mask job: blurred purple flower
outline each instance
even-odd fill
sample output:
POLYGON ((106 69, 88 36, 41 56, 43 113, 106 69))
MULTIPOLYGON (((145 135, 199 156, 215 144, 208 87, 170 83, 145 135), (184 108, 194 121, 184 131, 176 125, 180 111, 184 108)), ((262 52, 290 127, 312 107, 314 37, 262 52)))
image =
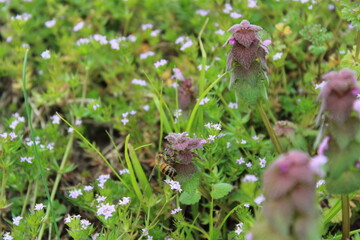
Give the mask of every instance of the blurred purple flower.
POLYGON ((204 143, 206 143, 206 140, 199 138, 191 138, 187 137, 188 133, 184 132, 182 133, 171 133, 165 138, 168 142, 170 144, 166 146, 165 149, 166 154, 172 158, 175 158, 177 163, 184 164, 189 164, 194 156, 196 156, 196 154, 192 151, 193 149, 202 148, 204 143))
POLYGON ((330 116, 337 124, 341 124, 345 122, 349 117, 356 99, 356 93, 360 88, 356 81, 356 75, 352 70, 348 69, 343 69, 338 72, 333 71, 324 75, 323 78, 326 82, 321 91, 318 97, 323 99, 322 106, 321 104, 320 114, 325 110, 329 111, 330 116))

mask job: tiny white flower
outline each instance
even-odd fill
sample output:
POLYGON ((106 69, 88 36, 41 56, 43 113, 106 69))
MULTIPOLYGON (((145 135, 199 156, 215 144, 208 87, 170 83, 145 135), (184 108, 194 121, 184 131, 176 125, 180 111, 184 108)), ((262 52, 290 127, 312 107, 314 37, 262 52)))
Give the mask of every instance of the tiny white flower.
POLYGON ((64 220, 65 225, 66 223, 70 223, 72 220, 73 219, 72 216, 68 215, 64 220))
POLYGON ((125 125, 130 121, 126 118, 123 118, 121 121, 125 127, 125 125))
MULTIPOLYGON (((198 65, 197 67, 200 72, 202 69, 202 65, 198 65)), ((205 67, 205 71, 206 71, 211 67, 208 65, 203 66, 205 67)))
POLYGON ((321 89, 326 85, 326 81, 324 81, 318 84, 315 84, 315 91, 317 89, 321 89))
POLYGON ((210 98, 206 97, 202 99, 201 100, 199 104, 200 105, 204 105, 210 101, 210 98))
POLYGON ((17 226, 19 226, 21 218, 22 219, 24 218, 20 216, 16 216, 18 217, 15 217, 11 220, 13 220, 13 224, 17 226))
POLYGON ((142 24, 141 27, 142 30, 144 31, 148 29, 152 29, 153 28, 153 24, 142 24))
POLYGON ((259 137, 255 135, 256 136, 252 136, 252 139, 256 141, 259 140, 259 137))
POLYGON ((159 67, 167 64, 169 62, 165 59, 162 59, 154 63, 154 65, 156 68, 160 68, 159 67))
POLYGON ((248 0, 248 7, 251 8, 256 8, 257 6, 257 1, 255 0, 248 0))
POLYGON ((69 197, 75 199, 79 197, 80 195, 84 195, 83 194, 81 189, 74 189, 76 190, 71 190, 69 193, 69 197))
POLYGON ((252 162, 249 162, 245 164, 247 166, 245 167, 251 168, 252 166, 252 162))
POLYGON ((254 182, 258 181, 258 178, 254 175, 249 174, 245 175, 245 177, 243 178, 243 182, 254 182))
POLYGON ((44 59, 50 59, 51 57, 50 51, 49 50, 45 50, 45 51, 41 53, 41 57, 44 59))
POLYGON ((75 123, 76 126, 78 126, 82 124, 82 120, 76 120, 75 123))
POLYGON ((240 165, 245 163, 245 161, 243 157, 240 157, 240 158, 236 160, 236 163, 240 165))
POLYGON ((115 205, 112 205, 108 203, 106 204, 102 204, 99 206, 98 207, 97 211, 97 215, 103 215, 105 219, 105 220, 112 216, 112 213, 116 211, 115 209, 115 205))
POLYGON ((231 5, 232 4, 226 3, 225 4, 225 8, 224 6, 223 12, 227 14, 231 12, 233 9, 231 5))
POLYGON ((241 142, 241 144, 246 144, 248 142, 246 140, 242 139, 241 142))
POLYGON ((264 201, 265 201, 265 197, 262 195, 258 196, 258 197, 254 199, 254 202, 259 205, 264 201))
POLYGON ((273 60, 275 61, 278 60, 282 58, 283 54, 282 52, 278 52, 273 56, 273 60))
POLYGON ((126 39, 131 42, 135 42, 137 39, 137 37, 133 35, 129 35, 126 39))
POLYGON ((161 30, 160 29, 156 29, 156 30, 151 31, 150 35, 151 37, 155 37, 159 35, 161 32, 161 30))
POLYGON ((79 46, 81 45, 90 43, 90 40, 86 38, 81 38, 76 41, 76 45, 79 46))
POLYGON ((172 179, 168 179, 164 181, 170 186, 172 190, 175 190, 179 192, 182 192, 181 186, 179 182, 178 181, 170 180, 172 179))
POLYGON ((238 104, 234 102, 229 102, 228 107, 232 109, 238 109, 238 104))
POLYGON ((136 78, 132 80, 131 83, 135 85, 146 86, 147 84, 145 80, 136 79, 136 78))
POLYGON ((53 19, 45 22, 45 26, 48 28, 50 28, 54 27, 56 23, 56 19, 53 19))
POLYGON ((95 104, 92 106, 93 110, 97 110, 100 106, 99 104, 95 104))
POLYGON ((213 123, 212 128, 219 131, 221 130, 221 123, 217 123, 219 124, 214 124, 213 123))
POLYGON ((214 33, 220 35, 224 35, 225 33, 225 31, 221 29, 216 30, 214 33))
POLYGON ((84 230, 86 230, 91 224, 88 220, 84 219, 82 219, 81 221, 80 219, 81 228, 84 230))
POLYGON ((230 13, 230 17, 234 19, 237 19, 242 17, 242 14, 238 13, 235 11, 230 13))
POLYGON ((243 231, 243 224, 241 221, 240 223, 236 225, 235 233, 238 235, 240 235, 243 231))
POLYGON ((20 162, 27 162, 31 164, 33 159, 35 158, 33 157, 20 157, 20 162))
POLYGON ((137 111, 133 110, 129 112, 131 115, 135 115, 137 113, 135 112, 137 111))
POLYGON ((231 147, 231 143, 230 142, 226 142, 226 147, 229 148, 231 147))
POLYGON ((130 199, 132 198, 129 197, 124 197, 120 200, 119 201, 119 205, 126 205, 130 203, 130 199))
POLYGON ((259 158, 260 164, 260 168, 265 168, 266 164, 266 158, 259 158))
POLYGON ((59 116, 55 114, 56 115, 51 116, 50 119, 51 119, 53 124, 60 124, 60 120, 61 120, 59 116))
POLYGON ((76 32, 81 30, 85 25, 84 21, 82 21, 78 22, 73 28, 73 32, 74 30, 76 32))
POLYGON ((322 179, 320 180, 316 183, 316 188, 318 188, 322 185, 326 183, 326 181, 322 179))
POLYGON ((145 111, 149 111, 150 108, 149 105, 145 105, 142 107, 144 110, 145 111))
POLYGON ((70 127, 70 129, 69 127, 67 131, 69 132, 67 133, 71 133, 75 130, 74 129, 70 127))
POLYGON ((89 185, 88 185, 84 187, 84 191, 88 192, 93 190, 94 187, 89 185))
POLYGON ((123 170, 119 170, 119 174, 121 175, 126 174, 130 174, 130 171, 127 169, 121 169, 123 170))
POLYGON ((10 139, 12 142, 16 137, 17 139, 17 135, 13 132, 11 132, 9 133, 10 139))
POLYGON ((4 240, 13 240, 13 238, 10 233, 11 232, 6 232, 5 234, 4 232, 3 239, 4 240))
POLYGON ((202 16, 206 16, 211 12, 209 10, 199 9, 198 10, 197 9, 195 13, 202 16))
POLYGON ((206 139, 210 141, 208 142, 212 142, 215 141, 216 135, 209 135, 208 139, 206 139))
POLYGON ((113 39, 109 41, 110 47, 115 50, 119 50, 120 48, 119 41, 117 39, 113 39))
POLYGON ((156 54, 154 52, 150 51, 146 52, 140 54, 140 59, 145 59, 151 56, 154 56, 156 54))
POLYGON ((179 208, 174 209, 171 211, 171 215, 175 215, 177 213, 182 211, 182 210, 179 206, 179 208))
POLYGON ((102 202, 106 200, 106 196, 98 196, 96 199, 96 200, 98 203, 102 202))
POLYGON ((12 41, 14 39, 12 38, 14 37, 10 36, 6 38, 6 42, 8 43, 12 41))
POLYGON ((37 211, 41 210, 45 207, 43 203, 38 203, 40 204, 35 204, 34 210, 37 211))

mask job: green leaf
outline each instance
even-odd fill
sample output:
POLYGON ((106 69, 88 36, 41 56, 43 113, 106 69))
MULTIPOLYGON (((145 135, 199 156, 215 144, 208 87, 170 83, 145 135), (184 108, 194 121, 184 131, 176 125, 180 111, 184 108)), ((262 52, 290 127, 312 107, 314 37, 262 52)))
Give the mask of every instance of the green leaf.
POLYGON ((183 204, 191 205, 199 202, 201 198, 201 194, 197 191, 193 192, 195 193, 186 192, 186 191, 182 193, 179 198, 180 202, 183 204))
POLYGON ((328 166, 329 171, 328 178, 335 179, 337 179, 342 174, 344 174, 344 171, 348 170, 359 160, 360 152, 360 148, 358 143, 354 141, 343 150, 340 150, 338 145, 337 145, 333 139, 332 138, 329 142, 329 150, 325 152, 329 159, 328 166))
POLYGON ((340 148, 340 150, 343 150, 353 141, 360 129, 360 122, 358 118, 352 117, 347 120, 344 124, 337 124, 333 123, 329 124, 329 130, 331 134, 340 148))
POLYGON ((327 180, 326 185, 327 190, 331 193, 336 194, 348 194, 359 189, 360 187, 360 169, 355 169, 357 170, 352 170, 344 172, 339 178, 335 179, 331 179, 327 180))
POLYGON ((230 193, 233 188, 234 187, 230 184, 226 183, 218 183, 214 185, 213 184, 213 189, 211 193, 212 197, 215 199, 219 199, 225 196, 230 193))

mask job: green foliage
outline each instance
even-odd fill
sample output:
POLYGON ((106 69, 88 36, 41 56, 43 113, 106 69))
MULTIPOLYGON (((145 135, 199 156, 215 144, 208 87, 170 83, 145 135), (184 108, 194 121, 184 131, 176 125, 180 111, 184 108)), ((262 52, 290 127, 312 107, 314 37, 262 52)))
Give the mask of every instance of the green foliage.
MULTIPOLYGON (((261 99, 272 126, 279 120, 292 121, 296 127, 294 134, 280 139, 284 149, 302 149, 315 154, 314 142, 317 131, 314 123, 318 108, 316 84, 320 83, 321 75, 331 70, 345 67, 353 69, 360 77, 360 66, 356 57, 355 35, 359 25, 359 6, 357 2, 343 1, 339 4, 329 0, 316 4, 289 1, 257 1, 257 8, 248 7, 248 1, 237 2, 227 14, 225 1, 154 0, 140 1, 131 0, 125 1, 31 1, 0 1, 0 149, 0 208, 2 212, 2 235, 9 231, 14 239, 92 239, 147 239, 151 236, 155 239, 243 239, 252 228, 256 217, 261 215, 261 206, 253 201, 261 195, 263 167, 259 165, 259 158, 265 159, 268 167, 277 155, 259 115, 251 106, 261 99), (225 72, 227 49, 220 47, 231 34, 225 30, 244 19, 262 27, 261 39, 272 41, 267 59, 268 69, 240 78, 229 88, 231 72, 225 72), (172 189, 159 171, 149 180, 151 169, 159 169, 154 160, 155 153, 165 147, 164 137, 173 132, 180 133, 186 131, 192 137, 201 138, 207 141, 203 149, 197 149, 191 163, 196 165, 196 172, 189 177, 179 174, 175 179, 181 186, 182 192, 172 189), (173 77, 173 68, 178 68, 192 84, 190 105, 177 116, 179 107, 178 90, 174 85, 183 83, 173 77), (114 205, 115 211, 108 218, 97 212, 102 204, 114 205), (255 182, 242 182, 243 177, 248 174, 255 175, 259 180, 255 182), (169 60, 166 64, 157 68, 153 64, 161 59, 169 60), (238 235, 235 231, 239 222, 244 222, 243 231, 238 235), (33 211, 36 203, 44 203, 45 209, 33 211), (23 59, 26 50, 29 54, 25 70, 23 59), (14 224, 13 218, 23 216, 19 225, 14 224), (50 59, 40 56, 49 49, 50 59), (122 205, 119 201, 125 201, 124 197, 130 197, 130 202, 122 205), (88 220, 91 224, 86 227, 82 224, 80 220, 88 220), (328 10, 328 4, 334 4, 337 10, 328 10), (201 9, 209 11, 207 16, 201 16, 201 9), (74 30, 75 26, 82 22, 84 27, 74 30), (145 81, 140 84, 132 83, 135 79, 145 81), (235 13, 241 13, 243 17, 233 18, 235 13), (349 20, 356 29, 349 29, 349 20), (26 105, 32 110, 27 116, 26 105), (172 215, 173 209, 183 209, 172 215), (153 52, 145 58, 143 53, 153 52), (103 184, 100 176, 106 176, 103 184), (26 104, 24 94, 28 95, 26 104)), ((331 186, 348 191, 355 188, 359 175, 354 167, 358 154, 356 146, 360 138, 350 127, 342 126, 346 131, 334 135, 334 151, 344 151, 334 155, 329 161, 330 176, 339 177, 342 183, 329 181, 331 186), (349 169, 349 175, 343 176, 340 171, 349 169), (345 157, 351 160, 344 164, 345 157)), ((336 216, 342 212, 336 195, 330 195, 330 202, 333 208, 323 213, 325 225, 324 236, 329 239, 338 237, 336 216)), ((318 188, 318 195, 326 196, 335 189, 318 188)))
POLYGON ((351 22, 352 25, 359 30, 360 30, 360 6, 359 2, 355 1, 350 1, 342 0, 341 3, 342 8, 341 11, 342 15, 341 16, 348 21, 351 22))
POLYGON ((233 188, 234 187, 230 184, 226 183, 220 183, 213 185, 213 188, 211 194, 214 199, 219 199, 224 197, 230 193, 233 188))

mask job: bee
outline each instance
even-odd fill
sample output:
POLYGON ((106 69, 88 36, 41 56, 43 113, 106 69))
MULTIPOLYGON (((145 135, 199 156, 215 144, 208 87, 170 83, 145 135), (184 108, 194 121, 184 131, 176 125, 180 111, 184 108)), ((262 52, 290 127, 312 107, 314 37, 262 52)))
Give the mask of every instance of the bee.
POLYGON ((164 175, 169 176, 172 180, 177 174, 177 172, 173 166, 171 165, 174 161, 171 159, 172 160, 167 159, 166 155, 164 152, 160 151, 156 154, 155 161, 155 162, 158 166, 159 165, 160 170, 164 175))

